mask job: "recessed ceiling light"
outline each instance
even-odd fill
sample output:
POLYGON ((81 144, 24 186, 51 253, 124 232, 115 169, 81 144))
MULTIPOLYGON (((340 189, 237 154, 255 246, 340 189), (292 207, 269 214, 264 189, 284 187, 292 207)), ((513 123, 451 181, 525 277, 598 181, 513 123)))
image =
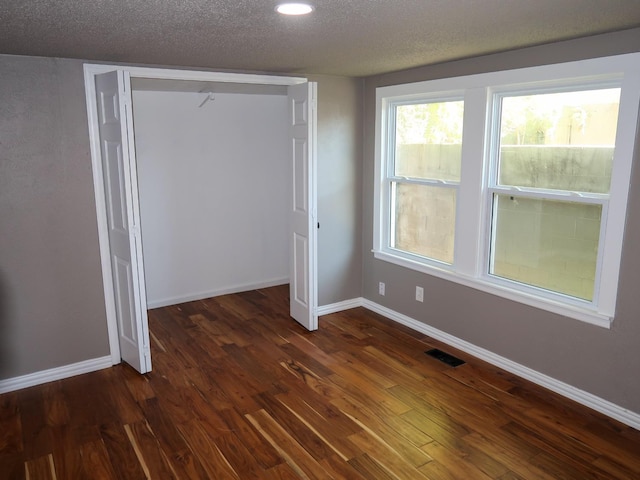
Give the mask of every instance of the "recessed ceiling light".
POLYGON ((311 13, 314 9, 311 5, 303 3, 284 3, 277 6, 276 9, 277 12, 286 15, 303 15, 311 13))

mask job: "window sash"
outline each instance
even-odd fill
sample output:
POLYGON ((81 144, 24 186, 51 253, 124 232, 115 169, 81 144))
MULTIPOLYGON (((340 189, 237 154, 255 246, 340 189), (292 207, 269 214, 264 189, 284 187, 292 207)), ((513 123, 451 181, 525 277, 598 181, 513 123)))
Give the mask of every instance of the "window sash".
MULTIPOLYGON (((570 192, 579 196, 589 196, 592 192, 580 190, 558 189, 512 185, 500 183, 500 176, 502 145, 501 138, 503 103, 505 98, 524 96, 546 95, 550 94, 613 89, 622 89, 622 78, 618 75, 611 75, 613 77, 605 80, 601 78, 596 81, 587 79, 559 80, 551 82, 551 85, 531 85, 527 87, 501 87, 493 88, 491 92, 492 111, 491 118, 491 138, 489 155, 490 163, 489 187, 499 186, 550 192, 570 192)), ((608 191, 600 194, 609 197, 611 184, 608 191)), ((615 160, 615 148, 618 141, 614 141, 614 162, 615 160)), ((620 120, 620 112, 618 112, 618 124, 620 120)), ((600 192, 593 192, 596 196, 600 192)))
POLYGON ((406 255, 419 261, 432 264, 446 269, 453 268, 455 264, 455 253, 456 224, 457 216, 454 209, 453 228, 453 235, 454 239, 453 252, 453 256, 450 263, 442 258, 438 258, 407 249, 403 249, 398 246, 397 236, 398 226, 396 223, 398 214, 397 205, 396 206, 397 198, 398 186, 407 185, 413 185, 425 187, 432 189, 445 190, 453 190, 454 203, 458 195, 459 189, 457 183, 448 183, 437 181, 429 181, 401 178, 403 179, 389 179, 390 207, 388 211, 389 221, 388 247, 402 255, 406 255))
POLYGON ((560 298, 569 303, 579 306, 596 305, 600 288, 603 252, 603 238, 605 230, 608 207, 608 202, 603 199, 580 199, 570 196, 540 194, 528 195, 500 189, 490 189, 491 215, 491 222, 488 226, 490 247, 485 253, 486 267, 484 274, 488 277, 505 285, 517 286, 546 298, 560 298), (496 232, 498 217, 498 196, 527 200, 537 200, 550 201, 556 203, 569 203, 578 205, 595 206, 601 207, 598 231, 598 247, 594 264, 595 272, 593 287, 592 300, 587 299, 561 291, 520 280, 499 275, 494 272, 494 267, 497 237, 496 232))

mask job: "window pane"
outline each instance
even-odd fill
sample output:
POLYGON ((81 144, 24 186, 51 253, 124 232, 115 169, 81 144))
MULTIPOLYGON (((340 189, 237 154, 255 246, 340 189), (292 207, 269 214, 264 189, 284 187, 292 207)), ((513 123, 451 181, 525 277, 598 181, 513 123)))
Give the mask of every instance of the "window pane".
POLYGON ((570 202, 534 199, 504 195, 495 195, 494 200, 497 204, 493 235, 492 269, 491 274, 560 293, 588 300, 593 299, 602 206, 570 202))
POLYGON ((400 105, 396 107, 395 168, 395 175, 407 177, 459 181, 460 175, 463 115, 464 101, 452 101, 450 102, 427 103, 408 105, 400 105))
POLYGON ((620 88, 505 97, 502 100, 502 112, 500 130, 500 150, 499 181, 500 185, 508 185, 587 192, 605 193, 609 192, 619 104, 620 88))
POLYGON ((448 188, 407 184, 394 184, 395 218, 395 227, 392 232, 391 247, 436 260, 451 264, 453 260, 456 201, 456 189, 448 188))

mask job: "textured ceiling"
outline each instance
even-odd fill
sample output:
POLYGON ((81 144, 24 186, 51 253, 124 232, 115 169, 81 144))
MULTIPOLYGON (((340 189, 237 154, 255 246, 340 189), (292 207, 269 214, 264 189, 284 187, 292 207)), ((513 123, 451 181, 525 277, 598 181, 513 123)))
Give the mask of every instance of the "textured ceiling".
POLYGON ((274 9, 279 0, 1 0, 0 5, 0 53, 77 58, 93 60, 221 69, 363 76, 532 45, 640 26, 640 0, 313 0, 316 10, 312 15, 304 17, 282 17, 274 9))

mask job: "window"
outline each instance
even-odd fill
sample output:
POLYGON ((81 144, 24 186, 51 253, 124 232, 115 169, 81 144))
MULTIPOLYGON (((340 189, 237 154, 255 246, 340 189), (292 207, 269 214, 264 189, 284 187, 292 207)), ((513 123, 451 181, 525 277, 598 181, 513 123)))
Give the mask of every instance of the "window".
POLYGON ((614 315, 627 198, 638 111, 640 78, 638 53, 577 62, 379 88, 377 92, 374 253, 377 258, 608 328, 614 315))

